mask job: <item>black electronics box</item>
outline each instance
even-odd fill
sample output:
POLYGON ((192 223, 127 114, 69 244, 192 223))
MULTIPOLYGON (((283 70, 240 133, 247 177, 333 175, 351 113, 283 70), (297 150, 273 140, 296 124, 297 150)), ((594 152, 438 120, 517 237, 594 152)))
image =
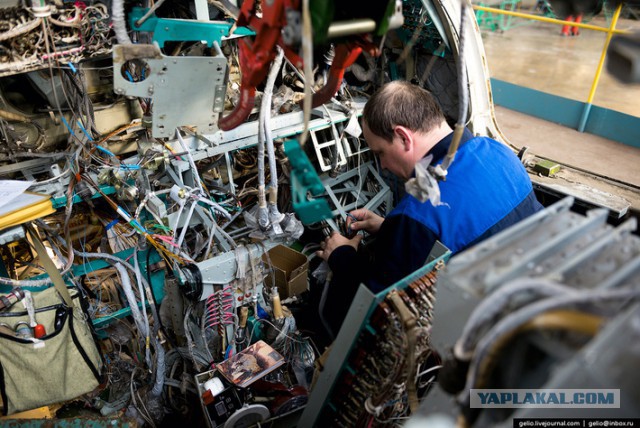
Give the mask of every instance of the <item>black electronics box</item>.
POLYGON ((223 427, 225 423, 232 414, 243 406, 239 398, 235 387, 228 385, 227 381, 218 374, 216 370, 212 370, 195 375, 195 379, 198 391, 200 401, 206 422, 209 428, 216 428, 223 427), (224 390, 214 396, 207 396, 207 392, 204 387, 204 383, 215 377, 219 378, 225 386, 224 390))

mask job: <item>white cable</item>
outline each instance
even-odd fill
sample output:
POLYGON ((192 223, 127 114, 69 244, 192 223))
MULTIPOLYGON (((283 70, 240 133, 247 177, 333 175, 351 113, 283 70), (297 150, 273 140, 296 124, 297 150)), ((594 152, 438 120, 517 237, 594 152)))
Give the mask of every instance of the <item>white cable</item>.
MULTIPOLYGON (((226 239, 229 244, 235 249, 239 247, 238 246, 234 239, 221 227, 219 227, 218 229, 217 227, 217 232, 225 239, 226 239)), ((204 212, 210 215, 211 215, 212 223, 216 224, 215 223, 215 219, 209 211, 204 212)), ((215 234, 215 229, 214 232, 215 234)))
POLYGON ((56 176, 42 181, 35 182, 28 187, 32 188, 37 186, 51 183, 60 179, 66 175, 72 170, 68 166, 68 168, 63 171, 63 172, 56 176))
POLYGON ((575 289, 543 279, 535 278, 522 278, 507 283, 485 298, 473 311, 467 321, 460 337, 454 347, 454 354, 457 359, 466 361, 470 360, 473 353, 473 349, 483 328, 500 314, 512 301, 514 297, 520 298, 519 306, 511 309, 514 311, 527 304, 533 299, 573 294, 578 293, 575 289))
MULTIPOLYGON (((150 326, 146 308, 144 287, 142 283, 141 277, 136 248, 133 252, 134 258, 134 268, 138 290, 140 296, 141 304, 143 319, 145 326, 147 332, 150 333, 150 326)), ((147 346, 145 350, 145 357, 148 362, 150 361, 150 348, 147 346)), ((147 334, 146 340, 149 340, 149 336, 147 334)))
POLYGON ((0 277, 0 284, 9 285, 13 287, 43 287, 52 284, 52 280, 49 277, 38 280, 15 280, 10 278, 0 277))
MULTIPOLYGON (((74 254, 75 254, 81 257, 92 258, 100 258, 122 264, 126 268, 135 273, 134 267, 132 266, 124 260, 116 256, 110 254, 102 253, 96 253, 82 252, 74 249, 74 254)), ((149 295, 150 291, 150 286, 146 279, 142 275, 141 279, 144 286, 147 291, 147 299, 151 302, 153 301, 153 297, 149 295)), ((149 306, 151 306, 152 315, 157 324, 160 319, 159 317, 154 304, 149 306)))
POLYGON ((180 223, 180 219, 182 215, 182 213, 186 204, 186 200, 184 200, 179 203, 179 209, 177 213, 175 222, 175 226, 173 229, 173 236, 174 240, 176 238, 177 230, 179 227, 180 223))
POLYGON ((416 380, 428 373, 432 372, 433 371, 438 370, 442 368, 442 365, 437 365, 432 367, 431 367, 421 372, 416 374, 416 380))
MULTIPOLYGON (((145 337, 145 351, 147 351, 152 344, 155 350, 156 364, 155 382, 151 393, 155 396, 159 396, 162 392, 164 379, 165 361, 165 353, 163 347, 156 339, 155 334, 151 335, 149 330, 145 325, 132 288, 130 279, 128 274, 124 267, 121 263, 116 263, 115 267, 120 277, 122 286, 131 310, 131 313, 138 328, 145 337)), ((150 352, 145 352, 147 354, 146 361, 149 368, 153 367, 150 360, 150 352)), ((156 326, 159 321, 156 317, 156 326)), ((152 311, 155 305, 151 305, 152 311)), ((130 270, 134 268, 129 265, 130 270)), ((154 316, 158 316, 154 312, 154 316)), ((140 277, 141 281, 144 278, 140 277)))
POLYGON ((190 149, 188 149, 183 138, 182 137, 178 128, 176 128, 176 134, 179 142, 184 152, 186 152, 194 177, 195 185, 204 193, 201 182, 200 177, 198 172, 190 149))
POLYGON ((143 317, 138 306, 138 303, 134 294, 129 275, 121 263, 116 263, 115 267, 119 275, 121 284, 130 308, 132 316, 138 329, 145 338, 145 360, 148 367, 151 367, 151 363, 150 354, 147 350, 149 343, 149 331, 144 322, 143 317))
POLYGON ((124 8, 124 0, 112 0, 112 20, 114 32, 115 32, 118 44, 133 44, 127 32, 125 15, 124 8))
POLYGON ((134 219, 138 219, 142 209, 145 207, 151 197, 167 194, 171 192, 171 189, 163 189, 161 190, 160 190, 148 193, 136 210, 134 215, 134 219))
POLYGON ((458 88, 460 100, 458 124, 464 126, 466 122, 466 118, 468 110, 469 98, 469 93, 467 81, 467 74, 465 58, 465 49, 467 41, 465 34, 467 23, 467 4, 466 0, 462 0, 461 5, 460 34, 459 37, 459 65, 458 69, 459 79, 459 86, 458 88))
POLYGON ((27 33, 31 31, 40 26, 42 22, 42 18, 38 18, 34 20, 26 23, 20 24, 8 31, 0 33, 0 42, 14 38, 27 33))
MULTIPOLYGON (((261 108, 259 113, 258 124, 258 141, 257 156, 258 178, 258 209, 256 215, 256 219, 258 224, 262 229, 266 229, 269 224, 269 219, 265 191, 265 165, 264 161, 265 151, 265 127, 266 109, 261 108)), ((263 102, 265 98, 265 94, 263 92, 263 102)))
MULTIPOLYGON (((181 247, 183 241, 187 231, 189 229, 189 225, 194 211, 197 206, 197 202, 193 201, 189 210, 185 221, 184 222, 180 236, 176 243, 178 247, 181 247)), ((178 224, 176 224, 176 229, 178 228, 178 224)))
POLYGON ((214 238, 217 226, 217 223, 213 222, 212 221, 212 225, 209 231, 209 237, 206 249, 204 255, 204 259, 208 259, 210 256, 211 247, 213 242, 213 238, 214 238))
POLYGON ((468 102, 469 97, 467 81, 466 67, 464 55, 464 50, 466 42, 465 34, 467 17, 467 0, 461 0, 461 11, 459 41, 458 60, 457 64, 458 82, 458 92, 459 104, 458 119, 455 128, 454 137, 447 154, 442 162, 439 166, 439 173, 446 176, 448 169, 453 162, 455 158, 466 122, 466 118, 468 110, 468 102))
POLYGON ((262 119, 259 124, 263 129, 263 134, 267 149, 267 153, 269 162, 270 178, 270 183, 268 209, 268 222, 273 223, 280 223, 284 217, 279 211, 277 204, 278 180, 278 175, 276 166, 275 149, 270 127, 272 97, 276 78, 282 66, 284 55, 284 51, 278 46, 278 53, 271 67, 264 90, 261 106, 261 113, 262 119))
POLYGON ((311 93, 313 78, 312 64, 313 60, 313 32, 309 7, 309 0, 303 0, 302 3, 303 8, 302 12, 303 28, 303 34, 302 43, 304 68, 305 84, 304 90, 303 111, 304 129, 299 141, 301 145, 305 145, 309 132, 309 126, 312 104, 312 95, 311 93))
POLYGON ((154 334, 152 337, 152 342, 154 346, 156 353, 156 376, 154 386, 151 392, 152 395, 159 397, 162 393, 163 388, 164 384, 164 373, 166 368, 165 361, 165 353, 164 349, 157 339, 154 334))
POLYGON ((271 176, 270 183, 271 187, 277 189, 278 185, 274 144, 272 139, 270 125, 272 97, 276 78, 280 69, 281 68, 284 56, 284 51, 278 46, 278 53, 274 61, 271 66, 263 94, 263 97, 261 107, 261 111, 264 111, 264 119, 263 123, 265 140, 267 148, 267 152, 269 163, 269 168, 271 176))

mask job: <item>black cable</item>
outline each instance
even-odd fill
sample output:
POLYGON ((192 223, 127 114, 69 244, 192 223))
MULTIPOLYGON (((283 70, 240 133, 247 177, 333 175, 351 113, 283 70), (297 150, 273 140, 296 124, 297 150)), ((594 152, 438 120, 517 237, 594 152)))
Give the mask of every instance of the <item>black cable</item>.
MULTIPOLYGON (((152 281, 149 267, 150 263, 150 257, 151 249, 147 247, 146 256, 146 265, 145 269, 146 271, 147 281, 148 283, 151 287, 153 302, 157 309, 159 307, 155 294, 153 291, 152 281)), ((160 322, 160 320, 157 321, 160 322)))
MULTIPOLYGON (((150 263, 150 256, 152 249, 147 247, 146 254, 146 265, 145 269, 148 283, 151 288, 151 292, 153 303, 159 311, 159 305, 156 298, 155 294, 153 291, 151 276, 149 267, 150 263)), ((160 319, 157 320, 159 326, 159 330, 161 330, 173 348, 177 348, 178 345, 173 335, 167 334, 167 331, 162 323, 160 319)))

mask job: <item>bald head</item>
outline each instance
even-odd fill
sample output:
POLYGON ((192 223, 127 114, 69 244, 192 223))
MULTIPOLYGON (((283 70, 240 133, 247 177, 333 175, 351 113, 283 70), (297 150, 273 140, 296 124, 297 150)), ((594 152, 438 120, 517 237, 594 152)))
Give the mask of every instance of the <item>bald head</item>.
POLYGON ((374 94, 366 104, 363 113, 364 121, 372 132, 388 141, 392 140, 394 126, 403 126, 413 131, 425 134, 440 126, 445 119, 441 109, 434 97, 427 90, 406 81, 395 81, 385 85, 374 94))

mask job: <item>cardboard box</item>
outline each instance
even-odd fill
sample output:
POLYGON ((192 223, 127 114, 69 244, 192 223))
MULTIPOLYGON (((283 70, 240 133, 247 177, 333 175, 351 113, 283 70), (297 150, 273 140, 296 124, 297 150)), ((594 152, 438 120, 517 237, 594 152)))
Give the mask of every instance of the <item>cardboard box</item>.
MULTIPOLYGON (((279 245, 267 251, 269 258, 263 254, 263 260, 268 272, 271 267, 275 277, 275 284, 278 289, 281 300, 295 295, 298 295, 307 290, 308 286, 308 280, 307 276, 308 268, 308 260, 306 256, 299 252, 283 245, 279 245), (269 264, 270 259, 271 266, 269 264)), ((271 273, 269 273, 264 282, 267 288, 272 285, 271 273)))

